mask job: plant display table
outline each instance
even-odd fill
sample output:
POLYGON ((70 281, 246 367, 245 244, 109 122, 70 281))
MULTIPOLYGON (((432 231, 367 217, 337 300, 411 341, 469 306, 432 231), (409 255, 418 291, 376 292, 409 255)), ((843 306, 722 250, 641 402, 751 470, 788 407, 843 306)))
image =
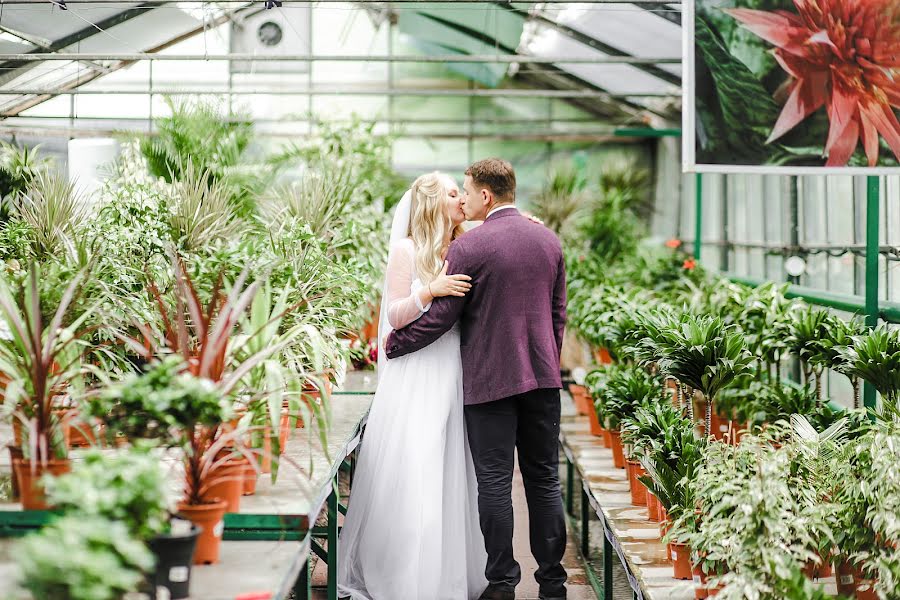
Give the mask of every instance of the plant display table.
MULTIPOLYGON (((614 468, 611 450, 604 447, 600 438, 590 434, 589 417, 578 415, 571 406, 569 411, 564 410, 561 423, 560 442, 566 461, 566 507, 571 516, 574 496, 578 491, 574 486, 575 472, 582 483, 580 525, 582 554, 587 557, 589 550, 588 526, 592 509, 603 527, 604 538, 603 559, 603 598, 612 599, 613 556, 617 556, 624 569, 635 598, 650 600, 691 600, 695 597, 694 582, 674 580, 672 564, 667 557, 666 545, 661 542, 658 523, 649 521, 647 508, 632 505, 626 470, 614 468)), ((818 580, 827 592, 837 593, 834 577, 818 580)))
MULTIPOLYGON (((293 588, 298 599, 309 593, 308 557, 311 550, 328 564, 328 590, 330 598, 337 598, 336 566, 338 527, 338 512, 345 512, 336 493, 338 472, 343 468, 352 471, 355 460, 353 455, 359 443, 373 396, 376 376, 371 372, 351 372, 340 390, 334 392, 331 399, 331 419, 326 448, 322 447, 316 429, 294 429, 285 451, 286 459, 282 464, 275 484, 267 474, 260 477, 255 495, 242 497, 240 512, 225 514, 221 563, 215 565, 196 567, 192 585, 192 597, 207 599, 240 599, 241 594, 256 591, 272 592, 269 598, 285 598, 293 588), (232 578, 246 577, 248 582, 239 586, 225 585, 232 578), (327 524, 321 528, 313 526, 325 509, 327 524), (228 578, 218 577, 219 572, 228 572, 228 578), (325 540, 324 547, 315 540, 325 540)), ((50 515, 47 511, 22 511, 18 503, 0 502, 0 537, 20 536, 42 525, 50 515)), ((5 570, 14 567, 0 554, 0 575, 4 582, 9 580, 5 570)), ((0 473, 10 473, 7 453, 0 455, 0 473)), ((11 431, 0 431, 0 439, 11 436, 11 431)), ((9 540, 0 540, 7 547, 9 540)))

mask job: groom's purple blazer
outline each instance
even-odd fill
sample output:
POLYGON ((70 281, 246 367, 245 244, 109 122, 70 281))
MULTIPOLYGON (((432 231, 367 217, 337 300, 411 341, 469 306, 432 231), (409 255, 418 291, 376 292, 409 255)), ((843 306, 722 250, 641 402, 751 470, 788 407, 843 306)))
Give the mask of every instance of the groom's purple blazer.
POLYGON ((461 348, 465 405, 486 403, 541 388, 561 388, 560 357, 566 314, 565 271, 560 241, 549 229, 524 217, 514 208, 497 211, 481 224, 452 243, 447 256, 450 274, 461 273, 472 277, 472 288, 465 298, 447 296, 436 299, 427 313, 406 327, 393 332, 387 341, 387 356, 392 359, 419 350, 435 341, 459 321, 461 326, 461 348))

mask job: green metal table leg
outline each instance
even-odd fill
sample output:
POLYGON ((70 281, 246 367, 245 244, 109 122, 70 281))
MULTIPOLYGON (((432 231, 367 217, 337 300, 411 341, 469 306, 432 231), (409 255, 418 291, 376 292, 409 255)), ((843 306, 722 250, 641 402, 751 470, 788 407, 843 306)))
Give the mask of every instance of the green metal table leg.
POLYGON ((294 596, 295 600, 308 600, 311 594, 309 571, 309 561, 307 560, 302 567, 294 586, 294 596))
POLYGON ((566 510, 568 515, 574 516, 574 466, 567 456, 566 458, 566 510))
POLYGON ((613 594, 613 556, 614 550, 609 540, 606 536, 606 532, 604 530, 603 563, 603 600, 612 600, 613 594))
POLYGON ((337 578, 338 574, 338 536, 339 532, 338 527, 338 509, 339 499, 337 493, 332 491, 327 500, 327 541, 328 585, 328 600, 338 600, 337 578))
POLYGON ((581 497, 581 526, 580 530, 581 552, 584 557, 588 557, 590 548, 589 543, 590 507, 588 496, 582 486, 581 497))

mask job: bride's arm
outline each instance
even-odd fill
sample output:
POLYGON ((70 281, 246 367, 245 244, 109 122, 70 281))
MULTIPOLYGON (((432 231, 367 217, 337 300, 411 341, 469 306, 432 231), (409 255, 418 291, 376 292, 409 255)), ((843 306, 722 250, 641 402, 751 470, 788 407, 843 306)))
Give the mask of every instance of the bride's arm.
POLYGON ((414 255, 406 243, 401 242, 392 246, 389 256, 386 275, 386 289, 388 306, 387 313, 389 324, 394 329, 399 329, 413 322, 428 310, 433 297, 427 287, 422 287, 417 290, 412 290, 412 278, 414 255))

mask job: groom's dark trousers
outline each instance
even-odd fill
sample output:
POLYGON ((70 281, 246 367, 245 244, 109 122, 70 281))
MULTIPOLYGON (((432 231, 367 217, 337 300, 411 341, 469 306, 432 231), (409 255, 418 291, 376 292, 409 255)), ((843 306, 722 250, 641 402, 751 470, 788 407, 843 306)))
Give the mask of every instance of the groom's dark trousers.
POLYGON ((513 512, 511 492, 515 450, 518 450, 519 466, 523 478, 529 514, 529 536, 532 553, 538 565, 535 576, 544 597, 565 597, 566 573, 560 563, 566 548, 566 532, 558 471, 558 443, 560 411, 560 398, 558 389, 538 389, 505 399, 465 407, 466 426, 478 482, 478 496, 481 528, 484 535, 488 559, 486 574, 488 580, 495 585, 515 587, 521 579, 520 567, 513 555, 513 512))
POLYGON ((458 322, 460 326, 466 425, 477 476, 481 524, 488 556, 486 577, 495 587, 512 588, 520 581, 520 571, 512 552, 511 482, 516 448, 524 481, 529 511, 531 550, 539 566, 536 576, 543 598, 565 598, 565 571, 561 565, 566 535, 558 473, 560 355, 566 316, 565 270, 560 241, 548 228, 531 222, 512 207, 490 214, 482 225, 466 233, 450 245, 447 257, 450 272, 472 276, 472 290, 463 298, 449 296, 435 299, 427 313, 406 327, 393 332, 387 341, 387 357, 395 358, 423 348, 439 338, 458 322))

